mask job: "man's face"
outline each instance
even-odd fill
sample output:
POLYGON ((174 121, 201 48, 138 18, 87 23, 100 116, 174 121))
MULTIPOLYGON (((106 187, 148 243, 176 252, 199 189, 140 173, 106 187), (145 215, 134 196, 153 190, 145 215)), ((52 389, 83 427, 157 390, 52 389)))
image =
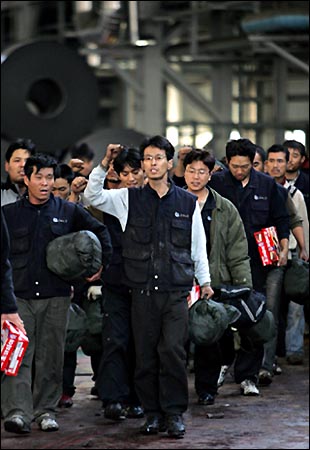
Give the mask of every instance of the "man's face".
POLYGON ((35 166, 32 175, 31 173, 30 181, 25 175, 24 180, 25 184, 28 188, 29 199, 30 203, 38 205, 43 204, 48 201, 54 184, 54 174, 52 168, 43 168, 38 171, 36 167, 35 166))
POLYGON ((24 168, 26 161, 30 156, 30 151, 23 149, 16 149, 13 153, 9 161, 5 163, 5 170, 8 174, 11 182, 20 185, 24 185, 24 168))
POLYGON ((231 173, 234 177, 237 180, 242 182, 247 180, 249 177, 252 166, 251 162, 248 156, 233 156, 230 160, 228 164, 229 169, 231 173))
POLYGON ((257 152, 256 151, 253 163, 253 168, 258 171, 260 172, 264 172, 264 162, 262 160, 261 155, 257 152))
POLYGON ((168 172, 173 166, 173 160, 167 160, 166 154, 165 150, 160 149, 156 147, 149 146, 144 149, 143 160, 143 166, 145 173, 149 180, 160 180, 166 177, 168 172))
POLYGON ((208 167, 201 161, 193 161, 191 164, 187 165, 185 171, 184 175, 186 184, 190 192, 198 192, 204 189, 210 178, 210 172, 208 167))
POLYGON ((286 156, 284 152, 270 152, 266 161, 266 169, 268 174, 278 181, 282 180, 284 178, 286 171, 287 165, 286 156))
POLYGON ((52 189, 52 194, 53 192, 54 196, 57 196, 63 199, 67 199, 70 194, 70 185, 68 181, 64 178, 58 178, 56 179, 55 180, 52 189))
POLYGON ((128 187, 126 188, 135 187, 139 187, 143 186, 144 182, 144 173, 142 169, 143 168, 132 168, 130 165, 126 164, 122 172, 120 172, 119 177, 121 181, 121 187, 128 187))
POLYGON ((290 155, 289 160, 287 166, 287 172, 295 172, 300 169, 305 159, 305 157, 300 154, 299 150, 292 148, 288 148, 290 155))

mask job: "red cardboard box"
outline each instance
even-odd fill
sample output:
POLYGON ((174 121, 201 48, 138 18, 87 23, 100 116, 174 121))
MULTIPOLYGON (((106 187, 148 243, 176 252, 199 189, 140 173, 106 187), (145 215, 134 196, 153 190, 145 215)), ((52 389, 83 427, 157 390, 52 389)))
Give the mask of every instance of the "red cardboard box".
POLYGON ((6 320, 3 325, 3 329, 1 335, 2 346, 1 353, 1 370, 5 372, 6 375, 12 376, 16 376, 29 343, 27 336, 23 333, 11 323, 6 320))
POLYGON ((1 371, 4 371, 8 364, 11 356, 16 346, 19 334, 19 331, 7 320, 3 322, 3 327, 1 331, 1 371))
POLYGON ((192 289, 189 294, 187 298, 188 306, 188 308, 192 308, 190 307, 199 300, 200 296, 200 286, 198 285, 196 285, 192 287, 192 289))
POLYGON ((264 228, 259 231, 254 233, 254 236, 258 245, 259 252, 262 262, 263 266, 277 264, 279 257, 280 250, 278 237, 277 234, 276 229, 273 225, 272 227, 264 228))

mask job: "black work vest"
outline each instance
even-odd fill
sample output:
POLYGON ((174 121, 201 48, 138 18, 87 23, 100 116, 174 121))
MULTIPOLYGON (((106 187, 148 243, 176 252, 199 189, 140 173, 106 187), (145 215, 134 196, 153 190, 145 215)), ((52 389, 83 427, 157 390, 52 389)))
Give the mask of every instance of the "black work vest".
POLYGON ((191 256, 192 219, 196 203, 196 197, 180 188, 172 184, 168 193, 162 199, 148 184, 143 188, 135 188, 129 189, 129 211, 127 223, 123 238, 123 256, 125 283, 130 286, 147 290, 164 291, 191 289, 194 276, 194 266, 191 256))

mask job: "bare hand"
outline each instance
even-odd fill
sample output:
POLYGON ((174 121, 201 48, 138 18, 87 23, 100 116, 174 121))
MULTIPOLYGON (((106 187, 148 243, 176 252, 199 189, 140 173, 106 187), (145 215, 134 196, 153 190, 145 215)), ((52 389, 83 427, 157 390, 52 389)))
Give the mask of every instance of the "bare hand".
POLYGON ((213 288, 212 290, 211 286, 205 286, 201 287, 201 298, 205 298, 208 299, 212 297, 214 293, 213 288))
POLYGON ((299 252, 299 258, 307 262, 308 260, 309 262, 309 257, 307 253, 306 249, 300 249, 299 252))
POLYGON ((80 171, 83 170, 84 166, 84 161, 76 158, 72 158, 68 163, 68 166, 72 169, 73 173, 74 171, 75 173, 80 171))
POLYGON ((180 148, 178 152, 178 159, 182 160, 182 161, 184 160, 186 155, 191 151, 192 151, 192 147, 188 146, 184 146, 180 148))
POLYGON ((71 190, 76 194, 78 194, 84 191, 87 185, 88 181, 85 177, 81 176, 75 177, 71 184, 71 190))
POLYGON ((285 266, 287 265, 288 257, 288 251, 284 250, 283 250, 281 251, 280 251, 279 255, 279 259, 277 265, 278 266, 285 266))
POLYGON ((106 154, 102 161, 102 165, 106 167, 116 158, 123 149, 123 146, 120 144, 109 144, 107 147, 106 154))
POLYGON ((24 323, 18 313, 11 313, 7 314, 1 314, 1 328, 2 330, 4 320, 7 320, 17 327, 20 330, 25 334, 27 334, 25 329, 24 327, 24 323))
POLYGON ((90 283, 96 281, 100 279, 103 268, 103 266, 101 266, 101 267, 97 273, 90 277, 84 279, 86 280, 86 281, 90 283))

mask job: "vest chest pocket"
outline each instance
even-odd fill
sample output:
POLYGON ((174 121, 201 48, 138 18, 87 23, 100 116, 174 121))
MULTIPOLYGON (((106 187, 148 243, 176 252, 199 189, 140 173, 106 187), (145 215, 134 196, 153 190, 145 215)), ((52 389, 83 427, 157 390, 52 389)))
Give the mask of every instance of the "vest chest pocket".
POLYGON ((28 252, 30 249, 30 232, 27 228, 23 227, 25 228, 16 229, 12 231, 11 236, 12 234, 11 245, 11 251, 12 255, 24 253, 28 252))
POLYGON ((126 232, 126 236, 131 240, 137 243, 144 244, 150 244, 152 235, 151 221, 150 220, 140 219, 135 219, 130 221, 130 222, 127 226, 126 232))
POLYGON ((59 222, 57 223, 51 223, 50 228, 53 235, 57 237, 67 234, 71 231, 69 225, 68 227, 68 223, 63 223, 59 222))
POLYGON ((191 222, 187 220, 174 219, 171 223, 171 240, 172 244, 178 247, 183 247, 190 249, 191 245, 191 222))
POLYGON ((171 262, 172 260, 171 269, 172 279, 174 284, 178 286, 191 285, 194 278, 194 265, 191 259, 190 252, 184 251, 179 252, 171 251, 171 262))

